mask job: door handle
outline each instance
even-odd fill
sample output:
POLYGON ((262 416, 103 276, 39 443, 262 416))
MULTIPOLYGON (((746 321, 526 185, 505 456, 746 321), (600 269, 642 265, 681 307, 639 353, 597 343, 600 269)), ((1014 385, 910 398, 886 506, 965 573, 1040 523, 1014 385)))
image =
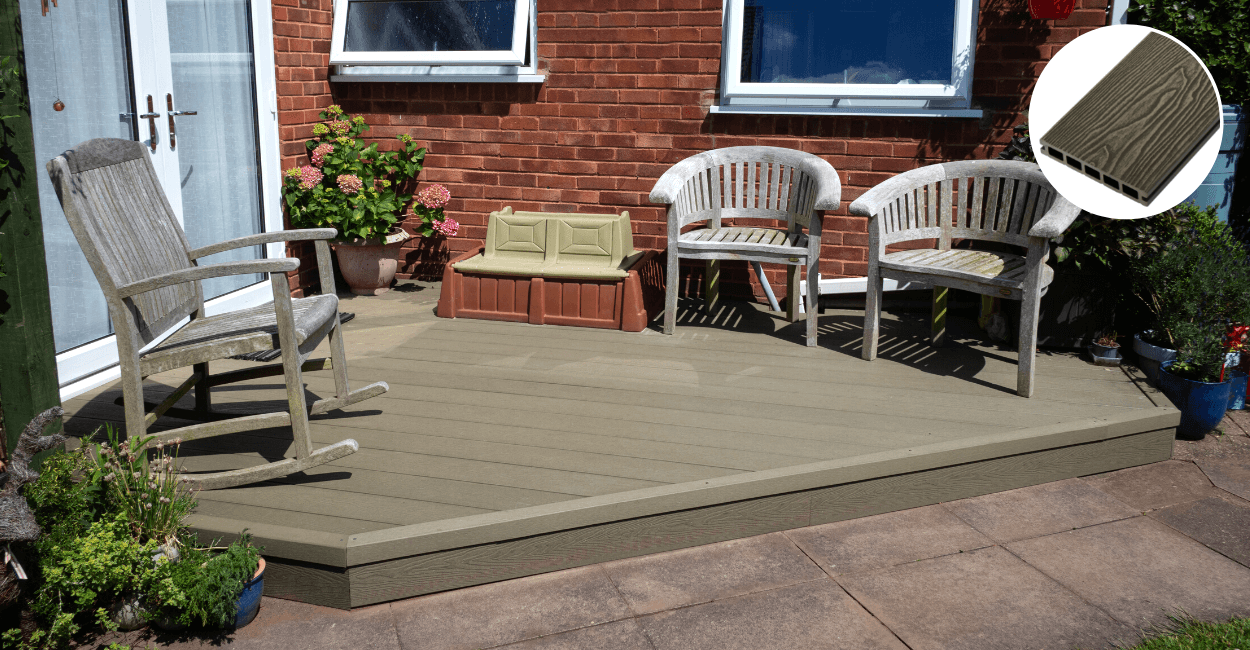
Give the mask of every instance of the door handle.
POLYGON ((147 95, 147 106, 148 112, 138 115, 142 119, 147 119, 149 122, 150 144, 151 151, 155 152, 157 147, 158 137, 155 125, 155 119, 159 117, 159 113, 154 111, 154 103, 152 95, 147 95))
POLYGON ((197 115, 198 111, 193 110, 175 111, 173 107, 172 93, 167 93, 166 97, 167 103, 167 109, 168 123, 170 135, 170 146, 171 150, 175 150, 176 146, 176 132, 175 117, 186 115, 197 115))

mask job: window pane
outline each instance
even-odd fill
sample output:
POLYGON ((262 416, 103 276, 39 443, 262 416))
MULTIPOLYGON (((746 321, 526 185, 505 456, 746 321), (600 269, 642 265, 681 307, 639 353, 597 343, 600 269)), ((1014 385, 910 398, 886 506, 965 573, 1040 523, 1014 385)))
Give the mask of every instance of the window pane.
POLYGON ((956 0, 744 0, 741 81, 767 83, 847 83, 851 84, 952 83, 952 56, 956 0))
POLYGON ((352 0, 348 7, 344 51, 495 51, 512 49, 512 34, 516 4, 514 0, 352 0))

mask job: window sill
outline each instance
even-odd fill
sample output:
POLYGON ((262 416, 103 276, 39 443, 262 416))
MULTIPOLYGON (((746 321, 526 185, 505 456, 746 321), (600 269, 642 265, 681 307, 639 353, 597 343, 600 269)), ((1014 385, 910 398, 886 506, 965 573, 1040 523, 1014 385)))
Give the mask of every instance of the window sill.
POLYGON ((829 107, 790 105, 714 105, 709 108, 712 114, 772 115, 851 116, 883 116, 941 118, 983 118, 983 111, 979 109, 955 108, 887 107, 856 106, 852 107, 829 107))
POLYGON ((400 82, 433 83, 461 82, 476 83, 543 83, 547 75, 536 73, 533 68, 510 66, 349 66, 339 65, 330 77, 330 82, 400 82))

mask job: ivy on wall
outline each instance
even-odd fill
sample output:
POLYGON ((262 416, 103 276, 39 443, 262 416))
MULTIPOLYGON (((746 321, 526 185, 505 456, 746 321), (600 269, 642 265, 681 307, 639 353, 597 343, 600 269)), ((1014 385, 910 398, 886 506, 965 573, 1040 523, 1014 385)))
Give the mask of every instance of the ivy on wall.
POLYGON ((1172 35, 1192 49, 1212 73, 1224 104, 1250 104, 1250 0, 1192 0, 1185 2, 1174 0, 1133 0, 1129 10, 1130 22, 1151 27, 1172 35))

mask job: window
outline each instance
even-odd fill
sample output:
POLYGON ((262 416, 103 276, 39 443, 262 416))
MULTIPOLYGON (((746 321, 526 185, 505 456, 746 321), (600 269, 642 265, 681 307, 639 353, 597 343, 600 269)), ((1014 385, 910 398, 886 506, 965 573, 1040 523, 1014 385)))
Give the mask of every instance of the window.
POLYGON ((526 66, 532 58, 529 54, 532 43, 532 0, 335 0, 330 63, 338 65, 362 66, 526 66))
POLYGON ((980 114, 969 108, 976 0, 726 0, 721 102, 716 112, 842 113, 846 112, 980 114))

